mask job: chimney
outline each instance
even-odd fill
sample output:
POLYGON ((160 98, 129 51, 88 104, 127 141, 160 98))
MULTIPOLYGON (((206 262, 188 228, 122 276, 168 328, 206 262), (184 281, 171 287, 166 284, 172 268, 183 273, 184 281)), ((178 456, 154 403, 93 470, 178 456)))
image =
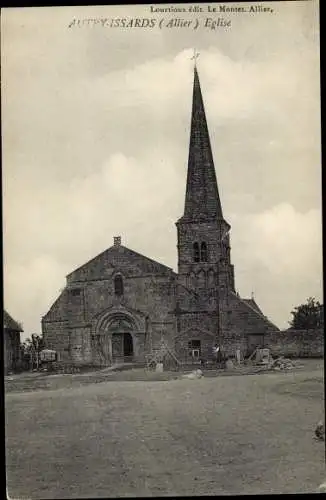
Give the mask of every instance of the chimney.
POLYGON ((121 244, 121 236, 117 236, 113 238, 114 242, 114 245, 115 247, 119 247, 121 244))

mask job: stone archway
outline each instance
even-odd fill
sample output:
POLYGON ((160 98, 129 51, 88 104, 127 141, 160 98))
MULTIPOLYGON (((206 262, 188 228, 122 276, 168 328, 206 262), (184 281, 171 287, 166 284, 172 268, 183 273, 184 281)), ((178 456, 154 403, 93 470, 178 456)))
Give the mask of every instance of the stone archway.
POLYGON ((113 362, 122 361, 132 361, 134 354, 134 343, 133 334, 135 330, 135 326, 134 323, 130 317, 122 313, 111 316, 106 326, 106 333, 111 340, 111 354, 113 362))
POLYGON ((110 310, 104 311, 97 319, 96 323, 94 322, 92 338, 92 349, 94 359, 99 365, 108 366, 118 363, 136 361, 139 357, 139 352, 142 352, 142 346, 140 336, 143 331, 142 325, 138 317, 127 310, 120 308, 110 308, 110 310))

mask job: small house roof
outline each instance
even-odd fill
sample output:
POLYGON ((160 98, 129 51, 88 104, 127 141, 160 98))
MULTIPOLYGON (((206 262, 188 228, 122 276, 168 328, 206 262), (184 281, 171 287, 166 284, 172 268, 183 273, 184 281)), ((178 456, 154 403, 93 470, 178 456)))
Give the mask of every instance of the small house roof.
POLYGON ((20 332, 24 331, 23 330, 22 326, 12 318, 8 312, 4 310, 3 312, 4 322, 3 320, 4 328, 4 329, 9 330, 20 332))

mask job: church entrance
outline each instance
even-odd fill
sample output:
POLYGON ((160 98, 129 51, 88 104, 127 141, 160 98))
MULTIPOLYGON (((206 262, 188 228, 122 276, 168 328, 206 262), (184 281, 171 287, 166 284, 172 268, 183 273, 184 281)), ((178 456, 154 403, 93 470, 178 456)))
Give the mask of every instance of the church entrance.
POLYGON ((114 362, 121 361, 132 361, 134 352, 133 351, 133 342, 132 335, 128 332, 116 332, 112 334, 112 357, 114 362))
POLYGON ((124 357, 132 357, 133 355, 133 342, 131 334, 126 332, 126 333, 123 334, 123 353, 124 357))
POLYGON ((108 334, 111 334, 112 356, 112 360, 114 363, 121 362, 127 362, 133 360, 134 352, 134 345, 132 332, 134 331, 134 325, 131 319, 125 315, 121 314, 115 314, 111 319, 108 326, 108 334))

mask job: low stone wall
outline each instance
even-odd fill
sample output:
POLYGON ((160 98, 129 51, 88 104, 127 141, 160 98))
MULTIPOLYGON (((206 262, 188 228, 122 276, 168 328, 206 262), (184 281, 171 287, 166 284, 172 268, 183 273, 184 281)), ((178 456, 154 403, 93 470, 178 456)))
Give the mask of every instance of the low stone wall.
POLYGON ((324 357, 324 329, 314 330, 289 330, 277 332, 266 333, 264 337, 264 347, 269 348, 273 356, 298 357, 324 357))

